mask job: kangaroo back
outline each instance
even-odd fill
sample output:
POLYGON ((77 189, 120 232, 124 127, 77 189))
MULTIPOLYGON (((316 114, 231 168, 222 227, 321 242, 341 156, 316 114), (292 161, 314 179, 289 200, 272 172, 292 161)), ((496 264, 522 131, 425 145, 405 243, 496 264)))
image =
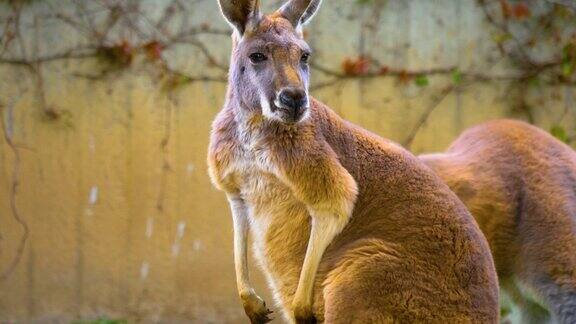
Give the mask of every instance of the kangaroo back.
POLYGON ((419 157, 439 174, 464 202, 478 222, 490 244, 502 286, 521 309, 526 320, 542 319, 541 304, 549 310, 554 319, 562 323, 576 323, 576 230, 576 153, 569 147, 538 128, 518 121, 500 120, 474 127, 464 132, 449 148, 445 153, 425 155, 419 157))

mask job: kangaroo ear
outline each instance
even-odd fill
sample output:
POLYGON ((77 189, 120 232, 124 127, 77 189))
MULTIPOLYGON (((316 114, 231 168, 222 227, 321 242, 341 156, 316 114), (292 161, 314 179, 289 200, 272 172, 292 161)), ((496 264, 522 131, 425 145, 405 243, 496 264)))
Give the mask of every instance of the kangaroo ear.
POLYGON ((315 14, 320 6, 322 0, 290 0, 280 8, 279 11, 282 16, 291 22, 294 27, 296 28, 307 23, 315 14))
POLYGON ((244 34, 250 24, 256 23, 260 17, 259 8, 259 0, 218 0, 221 11, 223 15, 232 27, 239 32, 240 36, 244 34))

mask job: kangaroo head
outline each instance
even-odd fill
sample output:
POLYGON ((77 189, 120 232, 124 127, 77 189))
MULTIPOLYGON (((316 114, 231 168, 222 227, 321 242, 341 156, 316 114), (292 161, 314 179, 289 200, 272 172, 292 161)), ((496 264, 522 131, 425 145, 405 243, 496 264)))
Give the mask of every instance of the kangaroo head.
POLYGON ((308 63, 311 51, 308 45, 303 39, 302 26, 310 20, 320 5, 321 0, 290 0, 274 13, 266 15, 261 14, 258 7, 258 0, 219 0, 220 7, 224 16, 234 29, 232 55, 230 69, 230 84, 232 95, 238 98, 242 109, 256 110, 266 118, 285 123, 297 123, 307 117, 309 108, 308 90, 310 73, 308 63))

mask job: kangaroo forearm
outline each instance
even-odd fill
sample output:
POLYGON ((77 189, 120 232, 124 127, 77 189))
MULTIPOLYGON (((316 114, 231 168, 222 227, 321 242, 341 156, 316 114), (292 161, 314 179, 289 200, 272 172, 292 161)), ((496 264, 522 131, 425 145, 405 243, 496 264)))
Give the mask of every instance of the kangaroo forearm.
POLYGON ((327 247, 337 234, 339 234, 348 222, 349 217, 345 216, 343 217, 331 214, 327 214, 320 212, 311 212, 312 222, 311 231, 303 266, 301 272, 297 289, 294 299, 294 307, 311 307, 312 305, 314 283, 319 265, 323 255, 327 247))
POLYGON ((247 207, 245 203, 241 198, 234 194, 228 194, 228 198, 232 212, 234 232, 234 256, 236 277, 238 293, 242 302, 245 311, 247 315, 252 323, 265 323, 271 320, 268 316, 272 313, 266 306, 265 302, 255 292, 250 282, 248 269, 247 244, 249 224, 247 207))
POLYGON ((238 291, 241 295, 252 289, 249 278, 248 269, 247 250, 248 222, 247 208, 241 198, 230 196, 228 198, 232 213, 234 232, 234 255, 236 278, 238 291))
POLYGON ((306 205, 311 217, 311 230, 306 253, 293 302, 293 309, 296 317, 308 318, 312 309, 313 297, 313 289, 317 271, 326 248, 347 224, 352 212, 357 193, 357 183, 347 170, 339 163, 337 157, 327 143, 314 143, 318 146, 317 150, 310 151, 297 161, 289 161, 285 166, 285 173, 279 177, 284 178, 296 197, 306 205))

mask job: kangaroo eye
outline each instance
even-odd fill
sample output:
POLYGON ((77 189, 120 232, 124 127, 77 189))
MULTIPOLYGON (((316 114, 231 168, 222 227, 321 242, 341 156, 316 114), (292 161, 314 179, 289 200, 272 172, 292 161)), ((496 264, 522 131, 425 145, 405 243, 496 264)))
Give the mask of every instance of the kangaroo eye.
POLYGON ((252 63, 259 63, 264 61, 268 59, 267 58, 264 54, 260 53, 253 53, 249 55, 249 57, 252 63))
POLYGON ((309 63, 308 62, 310 55, 309 53, 305 53, 303 54, 302 54, 301 58, 301 62, 305 63, 309 63))

